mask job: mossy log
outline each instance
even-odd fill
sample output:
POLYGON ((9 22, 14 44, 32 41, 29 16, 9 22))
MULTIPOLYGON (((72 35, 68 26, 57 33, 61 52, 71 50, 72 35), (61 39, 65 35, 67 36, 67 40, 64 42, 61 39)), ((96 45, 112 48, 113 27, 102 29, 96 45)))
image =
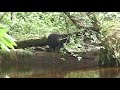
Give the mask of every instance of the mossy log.
POLYGON ((15 65, 16 66, 18 65, 23 67, 36 68, 45 68, 43 69, 47 68, 46 69, 52 68, 56 69, 54 68, 58 68, 62 70, 64 69, 64 70, 68 69, 66 70, 71 69, 76 69, 93 67, 98 66, 98 61, 96 60, 97 56, 95 52, 93 53, 89 52, 91 53, 85 53, 81 54, 82 59, 80 61, 75 57, 74 57, 69 54, 64 55, 66 56, 61 56, 61 54, 59 53, 43 52, 37 52, 30 55, 27 55, 28 57, 25 56, 25 54, 24 52, 21 56, 20 51, 18 55, 17 52, 15 56, 14 54, 15 59, 15 61, 12 56, 13 55, 13 53, 9 53, 12 54, 12 55, 7 55, 7 59, 6 56, 4 61, 3 59, 0 65, 1 66, 3 67, 10 66, 10 67, 15 65), (9 59, 12 58, 12 60, 9 59), (64 60, 62 59, 63 57, 64 59, 64 60))
POLYGON ((15 47, 16 49, 21 48, 33 47, 34 45, 34 47, 39 46, 43 46, 47 45, 47 39, 48 38, 44 37, 40 39, 32 39, 20 41, 16 41, 17 47, 15 47))
POLYGON ((61 57, 61 55, 57 53, 46 53, 42 52, 36 55, 36 53, 30 60, 30 61, 34 67, 35 64, 35 67, 40 67, 49 68, 53 67, 54 68, 60 68, 65 70, 66 69, 73 69, 86 68, 98 66, 98 61, 96 60, 97 56, 93 54, 83 54, 81 57, 83 58, 79 61, 76 57, 74 57, 69 54, 65 55, 67 56, 61 57), (62 59, 63 57, 64 59, 64 60, 62 59))

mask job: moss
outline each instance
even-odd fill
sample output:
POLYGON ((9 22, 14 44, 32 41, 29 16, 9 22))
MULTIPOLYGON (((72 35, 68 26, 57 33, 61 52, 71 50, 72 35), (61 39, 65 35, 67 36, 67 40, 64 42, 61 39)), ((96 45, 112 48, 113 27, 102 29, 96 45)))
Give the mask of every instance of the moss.
POLYGON ((27 51, 20 49, 19 49, 15 51, 11 50, 10 52, 6 52, 0 51, 1 60, 1 64, 9 64, 17 62, 18 63, 19 62, 20 63, 24 63, 28 61, 26 60, 30 60, 28 59, 32 56, 32 52, 27 51))

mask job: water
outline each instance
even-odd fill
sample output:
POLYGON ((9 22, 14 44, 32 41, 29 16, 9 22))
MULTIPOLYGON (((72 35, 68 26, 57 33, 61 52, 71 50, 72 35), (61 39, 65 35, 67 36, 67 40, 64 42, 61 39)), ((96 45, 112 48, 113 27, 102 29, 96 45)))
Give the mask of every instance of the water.
POLYGON ((0 68, 0 78, 120 78, 120 68, 112 67, 107 68, 97 67, 89 68, 79 69, 67 70, 59 68, 53 68, 55 67, 50 68, 42 67, 35 67, 23 66, 25 67, 21 66, 22 67, 18 66, 11 66, 13 67, 8 67, 0 68))
POLYGON ((113 67, 105 68, 99 67, 95 67, 97 68, 92 68, 79 70, 70 72, 65 75, 66 78, 120 78, 120 68, 113 67))

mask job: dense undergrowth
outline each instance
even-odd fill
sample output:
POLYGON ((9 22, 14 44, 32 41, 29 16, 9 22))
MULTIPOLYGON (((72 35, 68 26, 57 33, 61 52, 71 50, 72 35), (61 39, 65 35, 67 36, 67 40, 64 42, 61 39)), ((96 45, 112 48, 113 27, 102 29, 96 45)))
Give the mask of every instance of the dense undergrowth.
MULTIPOLYGON (((74 52, 78 52, 86 51, 86 45, 89 50, 94 49, 88 45, 90 45, 93 44, 98 46, 100 49, 99 58, 100 66, 119 66, 120 64, 120 39, 119 41, 120 35, 120 31, 119 27, 120 21, 120 13, 118 12, 72 12, 67 12, 69 13, 63 12, 1 12, 0 15, 0 19, 1 23, 8 27, 9 31, 7 33, 17 40, 18 40, 39 39, 43 37, 48 37, 48 35, 52 33, 65 34, 69 34, 70 36, 70 43, 67 44, 69 45, 64 45, 67 51, 68 51, 74 55, 74 56, 79 57, 79 53, 75 54, 74 52), (101 47, 100 45, 101 43, 101 47)), ((60 51, 64 54, 66 52, 60 51)))

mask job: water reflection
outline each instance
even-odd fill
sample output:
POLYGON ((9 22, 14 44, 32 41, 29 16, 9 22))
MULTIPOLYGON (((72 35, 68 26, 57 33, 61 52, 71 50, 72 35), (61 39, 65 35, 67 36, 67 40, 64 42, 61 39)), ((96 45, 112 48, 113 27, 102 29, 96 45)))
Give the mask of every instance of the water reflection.
POLYGON ((120 78, 120 68, 113 67, 105 68, 99 67, 94 68, 84 69, 81 70, 69 72, 67 75, 64 76, 67 78, 120 78))
POLYGON ((99 70, 99 74, 101 78, 120 78, 120 68, 116 68, 112 67, 114 68, 102 68, 99 70))
POLYGON ((66 70, 62 68, 62 70, 59 66, 59 68, 51 67, 52 68, 48 67, 50 68, 45 67, 35 66, 30 67, 32 66, 8 66, 4 67, 0 67, 0 78, 7 78, 5 77, 10 78, 120 78, 120 68, 111 67, 109 68, 102 68, 98 67, 94 68, 81 69, 77 70, 73 69, 74 70, 66 70))
POLYGON ((0 67, 0 78, 9 78, 7 77, 11 78, 18 77, 19 78, 20 77, 24 77, 24 74, 25 76, 28 72, 30 75, 30 68, 26 66, 19 66, 21 67, 17 66, 3 66, 5 67, 0 67))

